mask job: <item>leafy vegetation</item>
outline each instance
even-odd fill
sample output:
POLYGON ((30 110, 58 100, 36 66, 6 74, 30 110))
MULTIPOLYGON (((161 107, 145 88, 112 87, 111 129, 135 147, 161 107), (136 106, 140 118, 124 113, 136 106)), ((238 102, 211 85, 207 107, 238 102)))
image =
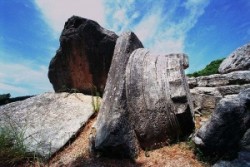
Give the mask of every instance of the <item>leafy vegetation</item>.
POLYGON ((9 99, 11 96, 9 93, 7 94, 1 94, 0 96, 0 100, 2 100, 9 99))
POLYGON ((0 105, 2 105, 8 103, 10 99, 11 95, 9 93, 7 94, 1 94, 0 97, 0 105))
POLYGON ((13 102, 20 101, 24 100, 28 98, 33 97, 32 95, 24 96, 17 97, 13 98, 10 97, 12 96, 8 93, 9 94, 1 94, 0 97, 0 106, 3 105, 13 102))
POLYGON ((221 58, 223 59, 218 59, 213 61, 209 64, 203 69, 199 71, 195 72, 191 74, 187 74, 187 76, 191 77, 206 76, 214 74, 217 74, 218 73, 218 69, 220 65, 225 58, 221 58))

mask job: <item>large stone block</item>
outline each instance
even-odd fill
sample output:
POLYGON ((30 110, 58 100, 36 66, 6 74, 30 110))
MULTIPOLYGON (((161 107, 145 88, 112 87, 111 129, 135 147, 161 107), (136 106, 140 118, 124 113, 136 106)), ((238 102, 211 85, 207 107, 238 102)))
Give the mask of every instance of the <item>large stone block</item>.
POLYGON ((103 103, 91 137, 92 151, 101 153, 110 156, 118 156, 134 158, 138 155, 139 147, 146 149, 151 149, 174 142, 182 137, 189 135, 194 130, 193 111, 189 90, 183 69, 188 66, 187 56, 183 54, 159 55, 153 55, 148 50, 139 48, 143 46, 133 33, 126 33, 117 39, 114 56, 110 70, 108 80, 103 99, 103 103))
POLYGON ((40 95, 32 97, 23 101, 18 102, 14 102, 0 107, 0 130, 5 129, 10 129, 14 136, 22 134, 24 144, 28 152, 32 152, 45 158, 49 158, 56 152, 64 146, 72 137, 76 135, 79 130, 88 120, 93 114, 92 97, 81 94, 55 93, 45 93, 40 95))
MULTIPOLYGON (((232 96, 227 98, 223 98, 218 104, 216 110, 212 114, 210 120, 203 125, 198 131, 195 136, 194 140, 196 144, 205 150, 209 152, 215 152, 219 153, 229 151, 236 151, 239 149, 241 140, 246 133, 250 127, 250 88, 242 91, 238 96, 232 96)), ((247 143, 243 139, 242 144, 247 143)), ((245 135, 245 138, 248 138, 247 135, 245 135)))
POLYGON ((216 74, 208 76, 202 76, 194 78, 189 78, 188 81, 190 88, 199 87, 216 87, 230 85, 238 85, 249 84, 250 82, 250 71, 235 71, 225 74, 216 74))
POLYGON ((193 108, 187 83, 183 69, 187 67, 187 56, 183 54, 157 55, 154 55, 145 49, 137 49, 131 54, 126 71, 126 90, 127 102, 132 125, 143 149, 157 147, 163 143, 170 143, 183 136, 188 135, 194 130, 193 113, 193 108))
POLYGON ((126 32, 121 35, 117 40, 117 41, 111 66, 109 72, 102 105, 100 109, 95 127, 96 134, 91 140, 93 151, 98 152, 111 156, 130 157, 134 157, 137 155, 138 147, 136 140, 136 136, 131 127, 128 109, 127 108, 127 102, 125 86, 125 72, 127 63, 129 59, 130 55, 135 49, 144 47, 140 41, 134 33, 130 32, 126 32))
POLYGON ((117 35, 114 33, 101 27, 99 24, 94 21, 79 17, 73 16, 66 22, 60 38, 60 47, 57 52, 54 58, 50 62, 48 75, 49 79, 53 86, 53 87, 56 92, 65 91, 69 91, 72 89, 76 89, 79 91, 87 94, 91 94, 94 87, 96 87, 98 92, 102 93, 105 87, 106 81, 112 58, 114 49, 116 43, 117 35))

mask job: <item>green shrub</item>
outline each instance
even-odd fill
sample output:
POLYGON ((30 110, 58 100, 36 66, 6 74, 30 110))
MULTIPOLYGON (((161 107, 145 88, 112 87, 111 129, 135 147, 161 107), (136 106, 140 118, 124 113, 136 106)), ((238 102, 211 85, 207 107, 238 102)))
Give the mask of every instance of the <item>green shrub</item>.
POLYGON ((1 94, 0 97, 0 105, 3 105, 8 103, 10 99, 11 95, 9 93, 7 94, 1 94))
POLYGON ((5 100, 10 98, 11 96, 9 93, 7 94, 1 94, 0 96, 0 100, 5 100))
POLYGON ((0 97, 0 106, 3 105, 13 102, 20 101, 24 100, 28 98, 33 97, 33 95, 23 96, 22 96, 11 98, 11 96, 8 92, 8 94, 1 94, 0 97))
POLYGON ((225 58, 223 58, 221 59, 215 60, 213 61, 209 64, 203 69, 199 71, 195 72, 191 74, 187 74, 187 76, 191 77, 206 76, 214 74, 218 74, 218 69, 220 65, 225 58))

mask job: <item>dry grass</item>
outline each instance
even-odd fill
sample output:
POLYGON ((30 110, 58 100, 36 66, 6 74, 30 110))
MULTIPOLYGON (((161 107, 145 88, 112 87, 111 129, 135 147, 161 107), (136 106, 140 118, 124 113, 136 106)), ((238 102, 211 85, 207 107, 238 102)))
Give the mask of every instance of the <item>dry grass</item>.
POLYGON ((111 159, 99 157, 100 158, 91 157, 88 150, 89 142, 88 138, 91 131, 92 124, 93 124, 96 118, 92 119, 89 122, 82 131, 74 142, 67 147, 52 158, 49 163, 49 167, 80 167, 84 166, 99 167, 117 167, 121 166, 130 167, 153 167, 157 166, 162 167, 160 166, 171 167, 202 167, 207 166, 203 163, 198 161, 192 150, 190 148, 187 143, 181 142, 177 144, 150 151, 145 152, 144 150, 141 150, 138 158, 134 162, 130 160, 126 159, 121 160, 115 159, 111 159))

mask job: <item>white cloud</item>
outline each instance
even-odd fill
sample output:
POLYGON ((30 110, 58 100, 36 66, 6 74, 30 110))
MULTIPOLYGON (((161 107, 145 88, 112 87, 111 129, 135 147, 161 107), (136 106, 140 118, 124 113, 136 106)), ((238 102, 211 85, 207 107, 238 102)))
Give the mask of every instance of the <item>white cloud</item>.
POLYGON ((209 0, 188 0, 183 3, 180 1, 160 1, 160 0, 156 2, 152 0, 144 1, 143 5, 148 7, 144 10, 137 10, 143 7, 138 5, 135 1, 128 2, 128 1, 117 0, 116 3, 112 3, 106 0, 105 7, 106 18, 107 24, 110 29, 119 33, 132 29, 143 43, 147 47, 154 52, 160 53, 164 53, 183 52, 185 48, 185 39, 187 34, 189 30, 193 28, 197 22, 199 18, 204 12, 206 7, 209 4, 209 0), (142 16, 139 20, 135 20, 140 16, 142 16), (182 16, 180 12, 184 13, 182 16))
POLYGON ((52 90, 52 86, 49 82, 47 75, 47 67, 43 66, 38 66, 38 68, 34 68, 34 64, 21 63, 8 63, 4 62, 6 63, 0 63, 0 81, 1 79, 0 88, 0 93, 10 93, 15 96, 26 95, 41 93, 45 91, 50 91, 52 90))
POLYGON ((184 6, 189 12, 188 16, 183 20, 184 22, 182 24, 182 28, 187 27, 188 30, 192 28, 196 23, 197 22, 199 17, 204 13, 205 9, 209 2, 209 0, 187 0, 186 4, 185 2, 184 5, 184 6))
POLYGON ((74 1, 68 0, 35 0, 36 3, 38 7, 42 13, 48 23, 53 29, 57 34, 61 32, 63 28, 64 24, 67 20, 69 18, 74 15, 75 15, 88 18, 96 21, 101 24, 104 24, 104 10, 102 2, 102 0, 72 0, 74 1))
POLYGON ((157 33, 157 31, 159 28, 161 20, 161 18, 159 18, 160 12, 153 14, 147 16, 147 14, 134 28, 134 29, 136 33, 140 40, 144 41, 144 43, 151 41, 155 36, 157 33))
POLYGON ((160 1, 149 0, 142 3, 140 1, 128 0, 130 1, 118 0, 113 1, 105 0, 93 0, 89 1, 83 0, 76 0, 72 1, 66 0, 34 0, 40 9, 48 23, 50 24, 57 34, 63 29, 64 23, 67 19, 73 15, 77 15, 95 20, 105 27, 114 31, 119 34, 124 31, 133 30, 143 42, 145 46, 156 52, 164 53, 177 52, 183 52, 185 48, 185 41, 186 35, 190 29, 192 29, 197 22, 199 18, 204 12, 206 7, 209 3, 209 0, 187 0, 184 2, 178 0, 172 1, 158 0, 160 1), (181 12, 186 14, 180 15, 181 12))
POLYGON ((126 20, 125 10, 123 9, 124 10, 119 10, 115 13, 114 14, 114 18, 118 20, 120 22, 124 22, 122 21, 126 20))
POLYGON ((105 11, 105 27, 111 30, 116 32, 116 33, 120 34, 124 31, 128 31, 128 30, 133 28, 133 21, 141 15, 141 13, 136 8, 136 1, 132 0, 125 1, 123 0, 114 0, 116 1, 103 0, 103 3, 105 11))

